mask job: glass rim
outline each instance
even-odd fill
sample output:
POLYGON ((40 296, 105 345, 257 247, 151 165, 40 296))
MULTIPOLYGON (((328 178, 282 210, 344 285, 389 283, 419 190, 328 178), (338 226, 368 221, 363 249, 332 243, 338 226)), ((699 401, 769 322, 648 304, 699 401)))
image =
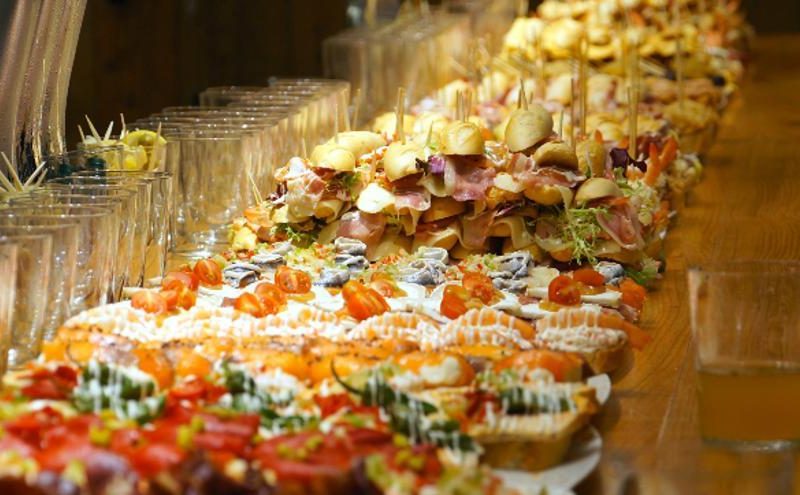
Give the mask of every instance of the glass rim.
POLYGON ((746 275, 767 274, 771 276, 783 274, 795 274, 800 273, 800 260, 764 259, 766 260, 746 260, 724 261, 716 261, 705 263, 690 264, 687 268, 687 273, 691 274, 696 273, 712 275, 746 275), (765 268, 770 270, 765 272, 765 268))

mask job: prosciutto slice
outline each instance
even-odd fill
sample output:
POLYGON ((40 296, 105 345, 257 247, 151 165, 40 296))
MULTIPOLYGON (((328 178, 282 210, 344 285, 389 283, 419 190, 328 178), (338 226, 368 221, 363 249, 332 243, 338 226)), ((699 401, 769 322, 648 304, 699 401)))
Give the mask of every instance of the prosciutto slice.
POLYGON ((425 189, 421 187, 414 187, 412 188, 395 190, 395 207, 397 211, 400 211, 407 208, 408 209, 419 211, 427 211, 431 206, 431 194, 425 189))
POLYGON ((302 160, 298 158, 292 158, 280 174, 276 173, 276 179, 285 181, 286 191, 284 202, 288 206, 290 215, 295 218, 312 217, 316 207, 326 190, 326 183, 302 160))
POLYGON ((452 197, 458 201, 478 200, 482 201, 486 199, 486 191, 493 183, 496 171, 492 168, 483 168, 485 159, 483 156, 471 157, 450 155, 446 157, 446 163, 444 177, 445 184, 453 188, 452 197))
POLYGON ((572 188, 585 179, 585 177, 572 171, 553 167, 538 167, 532 158, 528 157, 521 153, 514 153, 511 157, 509 163, 509 169, 512 177, 526 187, 544 186, 546 185, 561 186, 572 188))
POLYGON ((627 202, 623 204, 615 204, 610 207, 607 213, 598 212, 596 217, 599 225, 608 235, 624 249, 633 250, 641 249, 644 245, 644 241, 641 234, 641 225, 639 221, 635 209, 627 202))
POLYGON ((337 237, 345 237, 359 240, 365 243, 369 247, 377 245, 381 238, 384 232, 386 224, 386 218, 384 214, 380 213, 371 214, 356 210, 347 213, 342 216, 337 233, 337 237))
POLYGON ((492 225, 496 212, 494 211, 489 211, 477 216, 468 218, 462 216, 462 236, 461 241, 465 248, 480 248, 484 246, 492 225))

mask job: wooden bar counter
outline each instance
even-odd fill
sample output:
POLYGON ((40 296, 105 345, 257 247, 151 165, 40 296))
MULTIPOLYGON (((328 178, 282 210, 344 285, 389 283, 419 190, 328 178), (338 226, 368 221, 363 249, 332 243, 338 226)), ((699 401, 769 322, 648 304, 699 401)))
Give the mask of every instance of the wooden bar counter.
POLYGON ((599 469, 576 489, 576 493, 649 493, 637 488, 635 479, 642 475, 642 466, 656 466, 681 454, 681 445, 699 441, 686 278, 686 266, 708 260, 800 259, 800 34, 758 37, 753 50, 753 59, 739 93, 723 118, 715 145, 704 160, 705 168, 702 181, 690 194, 674 221, 666 243, 666 272, 648 301, 641 326, 653 333, 654 340, 644 352, 637 354, 631 366, 613 376, 614 386, 611 400, 595 423, 604 440, 603 456, 599 469))

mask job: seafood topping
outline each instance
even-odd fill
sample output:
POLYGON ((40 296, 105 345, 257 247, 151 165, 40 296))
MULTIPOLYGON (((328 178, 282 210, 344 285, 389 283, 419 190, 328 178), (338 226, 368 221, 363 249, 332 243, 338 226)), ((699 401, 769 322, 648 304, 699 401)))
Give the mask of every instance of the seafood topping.
POLYGON ((449 255, 447 250, 440 247, 436 247, 420 246, 416 252, 417 257, 421 258, 421 259, 437 261, 441 263, 445 264, 449 262, 449 255))
POLYGON ((266 253, 261 253, 253 255, 250 259, 251 263, 257 266, 262 270, 275 269, 279 266, 286 264, 284 256, 276 252, 270 252, 266 253))
POLYGON ((236 288, 242 288, 258 280, 259 276, 262 271, 260 267, 252 263, 240 262, 235 262, 226 267, 223 271, 223 279, 226 284, 236 288))
POLYGON ((601 261, 595 266, 595 270, 602 274, 605 278, 605 283, 611 285, 619 285, 625 275, 625 271, 621 264, 613 262, 601 261))
POLYGON ((441 262, 428 259, 420 259, 412 262, 399 270, 398 280, 405 282, 428 286, 438 285, 444 282, 444 273, 448 267, 441 262))
POLYGON ((364 255, 354 255, 343 253, 335 255, 334 262, 336 265, 344 267, 351 272, 360 272, 366 270, 369 266, 369 262, 364 255))
POLYGON ((326 287, 340 287, 350 280, 350 273, 347 269, 333 268, 324 268, 320 273, 319 278, 313 283, 316 285, 326 287))
POLYGON ((339 237, 334 242, 334 246, 337 253, 358 256, 362 256, 366 254, 367 247, 365 243, 357 239, 345 237, 339 237))

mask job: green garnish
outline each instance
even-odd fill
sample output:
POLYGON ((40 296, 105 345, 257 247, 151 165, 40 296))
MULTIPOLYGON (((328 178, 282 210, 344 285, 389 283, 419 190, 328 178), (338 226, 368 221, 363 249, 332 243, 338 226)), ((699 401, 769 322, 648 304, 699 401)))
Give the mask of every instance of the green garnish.
POLYGON ((646 287, 652 283, 655 280, 659 278, 659 271, 661 264, 660 262, 651 258, 646 258, 641 262, 641 266, 638 270, 633 268, 627 267, 625 269, 626 276, 630 278, 638 284, 646 287))
POLYGON ((584 261, 593 264, 598 261, 595 254, 599 237, 603 230, 597 222, 597 215, 608 215, 608 207, 591 207, 589 208, 571 208, 564 210, 559 220, 563 240, 572 246, 573 258, 579 263, 584 261))
POLYGON ((298 229, 296 226, 286 223, 281 223, 273 227, 273 235, 282 235, 286 237, 286 240, 297 246, 306 247, 310 246, 317 239, 318 233, 317 229, 306 231, 298 229))

